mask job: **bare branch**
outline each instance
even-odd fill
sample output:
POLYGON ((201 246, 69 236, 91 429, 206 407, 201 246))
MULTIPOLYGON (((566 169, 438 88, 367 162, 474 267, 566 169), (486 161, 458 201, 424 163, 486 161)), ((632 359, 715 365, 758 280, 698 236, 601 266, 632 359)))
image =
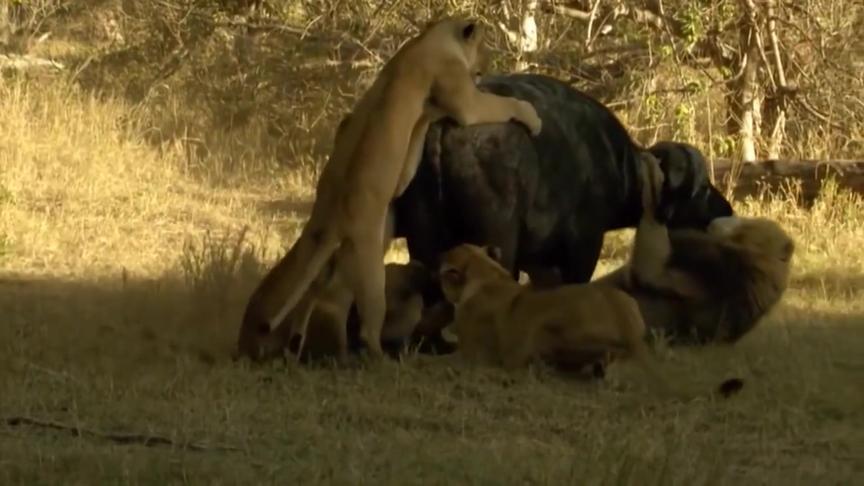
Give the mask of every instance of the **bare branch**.
MULTIPOLYGON (((512 46, 519 46, 519 34, 514 30, 509 28, 506 23, 499 20, 495 23, 505 36, 508 43, 512 46)), ((512 17, 508 3, 505 0, 502 4, 502 14, 506 22, 508 23, 512 22, 512 17)))
POLYGON ((786 78, 780 52, 780 43, 778 37, 776 26, 776 16, 775 14, 776 4, 775 0, 767 0, 767 24, 770 42, 774 57, 774 62, 777 73, 779 85, 780 87, 785 89, 787 85, 786 78))
POLYGON ((830 120, 827 115, 821 113, 807 102, 807 100, 802 97, 794 97, 793 100, 797 102, 806 112, 815 118, 827 124, 836 129, 841 130, 846 128, 830 120))
POLYGON ((548 1, 543 4, 543 11, 549 13, 554 13, 566 16, 570 18, 586 21, 590 20, 592 16, 591 12, 581 10, 571 7, 559 4, 553 1, 548 1))
POLYGON ((600 0, 594 0, 588 21, 588 25, 586 31, 585 46, 590 52, 592 41, 592 32, 595 19, 596 20, 598 9, 600 4, 600 0))
POLYGON ((343 68, 357 69, 370 68, 376 68, 381 66, 382 62, 378 59, 364 59, 351 61, 345 60, 336 60, 329 59, 325 60, 312 61, 300 64, 295 64, 296 68, 303 69, 309 69, 332 68, 336 67, 343 68))
POLYGON ((76 426, 21 416, 2 418, 2 423, 10 427, 30 426, 66 432, 70 433, 76 436, 84 436, 105 439, 118 444, 137 444, 150 447, 164 445, 195 451, 240 451, 241 449, 229 446, 209 446, 180 442, 162 436, 138 434, 121 434, 97 432, 76 426))

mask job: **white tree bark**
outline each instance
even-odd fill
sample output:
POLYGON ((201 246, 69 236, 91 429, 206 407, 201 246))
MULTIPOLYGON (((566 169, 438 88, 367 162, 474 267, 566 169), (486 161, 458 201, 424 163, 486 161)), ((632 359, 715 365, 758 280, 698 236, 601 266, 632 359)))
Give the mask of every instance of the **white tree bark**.
POLYGON ((786 111, 781 109, 777 115, 770 137, 768 146, 767 157, 769 159, 776 160, 780 158, 781 150, 785 132, 786 111))
POLYGON ((748 20, 742 29, 743 68, 740 84, 739 98, 741 107, 739 133, 739 157, 744 162, 754 162, 756 158, 756 140, 758 123, 761 118, 760 87, 758 77, 760 58, 760 53, 756 36, 759 36, 755 7, 753 0, 743 0, 748 20))
POLYGON ((536 21, 536 15, 539 4, 539 0, 527 0, 524 5, 523 12, 523 16, 521 24, 521 39, 520 50, 523 52, 528 52, 532 53, 537 51, 539 43, 538 38, 538 29, 536 21))
POLYGON ((777 111, 770 136, 768 147, 768 159, 779 159, 785 132, 786 110, 784 99, 787 82, 780 52, 780 44, 776 26, 776 0, 767 0, 766 3, 768 32, 773 56, 773 60, 777 76, 777 85, 775 89, 783 90, 778 101, 777 111))
MULTIPOLYGON (((515 70, 519 72, 527 70, 529 66, 525 55, 536 52, 539 47, 539 34, 536 19, 536 15, 539 8, 539 0, 521 0, 521 17, 518 22, 519 26, 518 31, 510 29, 504 22, 498 22, 498 26, 506 36, 511 46, 515 48, 517 56, 515 70)), ((503 2, 503 15, 510 25, 512 25, 513 16, 508 6, 508 2, 503 2)))

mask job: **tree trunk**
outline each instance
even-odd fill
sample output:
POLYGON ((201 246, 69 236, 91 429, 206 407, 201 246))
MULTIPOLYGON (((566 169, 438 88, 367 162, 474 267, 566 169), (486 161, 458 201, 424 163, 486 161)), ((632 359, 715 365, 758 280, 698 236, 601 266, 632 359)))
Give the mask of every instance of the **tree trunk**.
POLYGON ((774 115, 774 121, 769 140, 767 157, 770 159, 779 159, 781 151, 785 130, 786 113, 784 108, 781 106, 776 108, 777 112, 774 115))
POLYGON ((755 8, 750 0, 743 0, 746 14, 741 31, 741 44, 743 69, 737 91, 738 102, 740 107, 738 135, 739 139, 739 158, 745 162, 752 162, 756 160, 756 143, 758 120, 761 116, 760 89, 758 76, 760 60, 758 43, 756 37, 758 33, 755 8))
POLYGON ((529 67, 526 57, 531 55, 537 51, 539 44, 537 23, 536 22, 536 14, 539 4, 539 0, 526 0, 523 4, 523 9, 520 27, 519 52, 516 69, 519 72, 526 71, 529 67))
POLYGON ((785 132, 788 87, 781 55, 779 38, 776 25, 776 0, 766 0, 766 6, 768 34, 776 78, 774 85, 773 99, 769 106, 768 117, 772 124, 770 128, 770 137, 768 147, 768 158, 773 159, 779 159, 785 132))

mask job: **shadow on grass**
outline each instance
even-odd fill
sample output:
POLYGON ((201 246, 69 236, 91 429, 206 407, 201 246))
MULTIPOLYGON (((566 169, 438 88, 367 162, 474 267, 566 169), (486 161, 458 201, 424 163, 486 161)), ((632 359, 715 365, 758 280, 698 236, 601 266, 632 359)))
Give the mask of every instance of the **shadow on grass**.
MULTIPOLYGON (((263 275, 264 265, 247 254, 244 258, 222 261, 211 256, 211 263, 186 263, 185 271, 178 270, 158 278, 145 279, 122 275, 90 281, 0 276, 0 349, 4 348, 7 356, 32 357, 46 364, 98 364, 113 361, 141 364, 190 358, 208 364, 231 362, 242 316, 248 297, 263 275)), ((864 347, 864 316, 860 313, 824 312, 782 304, 776 312, 736 346, 783 350, 782 342, 797 347, 800 342, 821 342, 848 350, 839 354, 852 356, 855 347, 864 347)), ((857 293, 864 285, 864 276, 857 275, 844 278, 809 274, 794 280, 793 285, 807 292, 821 292, 824 288, 857 293)))
POLYGON ((4 324, 0 328, 0 336, 6 356, 29 357, 47 366, 96 365, 114 362, 134 366, 186 356, 207 363, 229 361, 234 349, 236 336, 245 302, 257 281, 254 275, 246 275, 242 278, 226 278, 218 284, 204 285, 199 280, 192 283, 177 274, 154 279, 118 278, 82 281, 35 278, 0 278, 0 315, 4 324))
MULTIPOLYGON (((689 389, 706 391, 729 371, 743 371, 746 387, 735 401, 722 404, 703 399, 673 405, 646 402, 643 376, 621 364, 622 373, 597 388, 535 372, 516 376, 456 367, 447 361, 409 360, 407 367, 391 363, 375 370, 289 369, 250 371, 229 364, 244 302, 260 275, 251 270, 225 273, 201 272, 209 278, 188 279, 181 271, 155 279, 118 278, 86 281, 0 277, 0 373, 5 372, 7 358, 24 363, 0 384, 2 410, 105 431, 146 433, 249 450, 249 455, 218 453, 179 456, 195 475, 215 478, 230 474, 244 483, 260 482, 263 469, 281 480, 311 476, 324 469, 400 483, 420 470, 451 479, 463 474, 496 482, 517 476, 566 484, 592 478, 666 476, 694 485, 712 467, 729 478, 763 478, 770 473, 781 479, 812 479, 828 470, 839 481, 852 474, 845 458, 852 456, 853 429, 861 420, 856 379, 862 375, 862 313, 822 312, 788 304, 732 348, 715 346, 675 352, 676 358, 663 361, 662 369, 690 383, 689 389), (802 460, 816 465, 811 472, 795 469, 802 460), (664 460, 679 465, 669 471, 659 466, 664 460), (652 450, 652 460, 635 459, 652 450), (618 457, 637 462, 625 466, 618 457)), ((7 431, 12 440, 0 443, 4 456, 20 460, 41 450, 66 461, 101 461, 119 477, 118 463, 144 478, 167 474, 180 451, 168 448, 124 449, 97 439, 58 438, 46 431, 21 428, 7 431)), ((61 463, 36 464, 20 462, 19 473, 29 477, 47 469, 58 476, 69 473, 61 463)))

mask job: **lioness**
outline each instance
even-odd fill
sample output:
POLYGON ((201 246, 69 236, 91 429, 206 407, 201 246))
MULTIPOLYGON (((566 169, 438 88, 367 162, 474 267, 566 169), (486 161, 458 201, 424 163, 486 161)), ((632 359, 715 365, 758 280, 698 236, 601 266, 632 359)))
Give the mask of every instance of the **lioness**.
MULTIPOLYGON (((562 80, 530 72, 486 76, 478 83, 479 89, 502 95, 516 96, 533 104, 543 121, 543 134, 533 138, 515 123, 459 127, 446 118, 430 126, 418 170, 403 194, 394 201, 395 236, 405 237, 410 256, 437 270, 440 254, 459 243, 496 246, 502 250, 502 264, 516 276, 520 270, 528 273, 537 285, 556 279, 569 283, 588 283, 595 272, 606 232, 638 225, 642 210, 640 202, 639 152, 647 149, 637 142, 611 109, 562 80), (543 267, 554 267, 554 273, 543 267)), ((660 211, 669 213, 665 223, 671 229, 688 227, 703 230, 713 218, 732 215, 732 207, 710 180, 704 155, 694 146, 677 142, 660 142, 646 148, 660 160, 665 179, 660 211)), ((436 284, 423 293, 427 307, 445 302, 436 284)), ((426 336, 427 343, 438 336, 426 336)))
MULTIPOLYGON (((284 322, 270 333, 259 339, 257 360, 262 361, 282 356, 285 349, 303 362, 323 358, 344 358, 347 351, 356 351, 360 348, 356 308, 351 302, 345 302, 341 286, 318 294, 316 301, 308 317, 302 314, 306 306, 300 305, 288 314, 284 322), (308 318, 307 333, 301 336, 293 333, 299 321, 308 318), (356 312, 347 312, 347 334, 346 323, 345 306, 356 312)), ((422 289, 433 276, 420 262, 410 261, 406 263, 389 263, 385 265, 386 279, 386 314, 381 337, 382 344, 394 357, 403 349, 422 316, 423 306, 422 289)), ((311 298, 308 292, 303 299, 311 298)))
POLYGON ((445 253, 442 257, 440 276, 442 291, 455 308, 455 319, 449 327, 458 340, 458 353, 470 361, 514 369, 523 367, 537 359, 559 368, 572 369, 601 360, 605 361, 608 352, 622 352, 638 360, 649 375, 665 390, 669 389, 664 379, 656 370, 644 339, 645 327, 635 301, 624 292, 611 287, 586 284, 561 285, 553 289, 538 289, 520 285, 498 261, 497 248, 462 244, 445 253))
MULTIPOLYGON (((611 356, 622 354, 636 359, 663 393, 679 395, 656 369, 645 340, 645 325, 637 301, 618 288, 604 283, 570 284, 549 288, 535 288, 519 285, 498 261, 500 256, 495 248, 463 244, 444 253, 441 258, 440 279, 442 291, 455 308, 455 319, 450 327, 458 340, 460 353, 468 359, 499 365, 509 369, 522 367, 535 358, 559 367, 573 368, 581 365, 607 361, 611 356)), ((642 169, 642 196, 645 210, 654 212, 662 183, 662 174, 655 158, 646 152, 642 157, 645 165, 642 169)), ((722 383, 720 392, 740 388, 741 380, 733 379, 722 383)))
MULTIPOLYGON (((243 319, 239 342, 240 351, 255 354, 257 339, 266 335, 294 308, 306 291, 310 292, 303 314, 308 315, 316 300, 315 295, 328 285, 344 286, 354 297, 361 323, 360 338, 373 356, 381 356, 380 336, 385 314, 385 277, 383 255, 393 232, 387 223, 390 202, 403 192, 415 173, 429 124, 446 116, 463 125, 509 121, 514 119, 526 125, 534 136, 540 132, 542 123, 532 105, 522 100, 480 92, 473 83, 481 61, 482 29, 475 20, 447 18, 428 25, 420 35, 410 40, 385 64, 376 80, 360 99, 337 132, 332 153, 320 177, 311 214, 299 238, 290 250, 264 278, 249 300, 243 319)), ((301 336, 305 331, 305 321, 294 331, 301 336)))

